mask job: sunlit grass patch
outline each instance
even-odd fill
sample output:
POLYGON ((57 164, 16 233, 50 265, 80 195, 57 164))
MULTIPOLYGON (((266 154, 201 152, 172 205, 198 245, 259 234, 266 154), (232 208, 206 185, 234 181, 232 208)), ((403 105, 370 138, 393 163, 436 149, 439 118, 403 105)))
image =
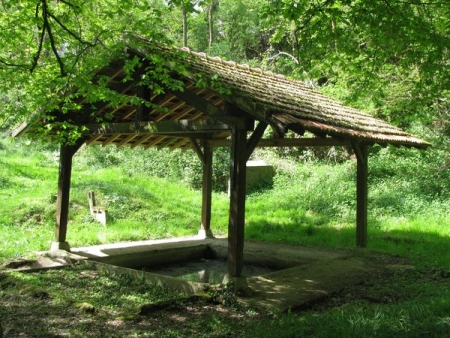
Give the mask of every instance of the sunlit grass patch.
MULTIPOLYGON (((146 173, 153 159, 140 151, 135 159, 132 150, 122 153, 111 148, 106 152, 115 165, 101 163, 100 149, 96 149, 96 158, 89 158, 90 152, 83 148, 74 158, 67 239, 72 247, 118 242, 195 235, 201 226, 201 191, 193 188, 177 179, 156 177, 146 173), (106 228, 93 221, 89 212, 87 192, 95 191, 99 204, 108 210, 106 228), (132 160, 143 165, 131 165, 132 160)), ((330 165, 316 161, 305 162, 277 159, 274 186, 248 194, 246 204, 245 234, 247 239, 329 248, 355 249, 356 207, 355 164, 352 160, 330 165)), ((448 200, 430 197, 416 188, 417 182, 410 179, 410 170, 403 170, 403 162, 394 163, 392 158, 388 164, 380 160, 371 161, 369 180, 368 229, 368 250, 409 257, 415 261, 449 265, 446 261, 450 232, 450 209, 448 200)), ((0 249, 2 259, 49 248, 54 236, 55 209, 58 165, 58 152, 51 149, 24 147, 18 143, 3 148, 0 160, 0 204, 0 222, 3 242, 8 243, 7 248, 0 249)), ((226 236, 228 229, 230 200, 225 192, 213 192, 211 231, 218 236, 226 236)))

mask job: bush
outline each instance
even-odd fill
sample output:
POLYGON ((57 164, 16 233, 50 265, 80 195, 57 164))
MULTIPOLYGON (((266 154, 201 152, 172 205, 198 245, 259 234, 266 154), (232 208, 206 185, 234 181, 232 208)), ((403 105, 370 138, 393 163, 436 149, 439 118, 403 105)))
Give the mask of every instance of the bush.
POLYGON ((395 178, 395 182, 388 182, 401 191, 429 201, 436 199, 444 200, 450 198, 450 139, 438 131, 433 131, 417 124, 412 130, 413 133, 429 140, 433 145, 425 151, 414 149, 389 147, 385 148, 377 147, 373 148, 372 155, 369 160, 369 169, 370 181, 379 185, 395 178))

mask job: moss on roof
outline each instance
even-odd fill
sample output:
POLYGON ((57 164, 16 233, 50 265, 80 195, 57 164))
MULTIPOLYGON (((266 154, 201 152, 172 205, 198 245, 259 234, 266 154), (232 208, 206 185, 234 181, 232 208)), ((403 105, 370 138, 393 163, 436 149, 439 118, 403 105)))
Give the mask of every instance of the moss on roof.
MULTIPOLYGON (((332 137, 353 142, 388 144, 427 148, 430 144, 362 111, 349 107, 324 95, 300 81, 288 79, 282 75, 215 57, 211 57, 203 53, 194 52, 186 48, 164 47, 159 46, 142 37, 132 36, 127 39, 127 52, 129 57, 139 57, 143 60, 150 60, 154 57, 165 60, 172 71, 174 78, 182 80, 193 95, 203 95, 200 100, 209 100, 210 107, 215 105, 221 111, 226 108, 225 102, 229 102, 257 120, 263 121, 282 131, 290 129, 299 134, 309 131, 321 137, 332 137), (200 80, 204 80, 206 95, 202 94, 202 89, 196 88, 200 80)), ((174 137, 166 142, 172 136, 111 134, 97 135, 93 132, 87 140, 88 144, 95 143, 137 146, 181 147, 190 146, 189 139, 182 136, 174 137)), ((149 121, 184 119, 194 119, 207 116, 208 112, 199 110, 170 91, 154 95, 146 100, 154 100, 153 104, 173 112, 173 114, 162 114, 156 110, 150 113, 149 121), (165 95, 164 100, 159 95, 165 95)), ((106 102, 99 102, 98 111, 95 105, 85 105, 81 110, 68 112, 65 117, 81 124, 97 123, 95 119, 99 113, 112 115, 111 122, 119 123, 137 121, 137 107, 133 104, 124 104, 120 107, 113 108, 106 102)), ((139 84, 136 79, 131 79, 131 83, 123 83, 127 79, 123 57, 111 61, 108 67, 98 70, 96 76, 106 77, 109 89, 132 98, 138 95, 139 84)), ((17 135, 29 132, 48 122, 38 116, 21 127, 12 134, 17 135)), ((226 138, 229 134, 221 132, 215 135, 219 138, 226 138)), ((80 96, 79 106, 83 105, 86 100, 80 96)))
POLYGON ((429 143, 413 136, 390 124, 369 114, 343 104, 324 95, 300 81, 287 79, 282 75, 239 64, 216 57, 210 57, 203 53, 197 53, 185 48, 179 49, 190 55, 188 59, 189 66, 192 71, 217 77, 219 81, 232 90, 231 101, 241 102, 247 100, 246 105, 256 110, 252 112, 247 108, 247 113, 265 116, 275 120, 289 127, 296 124, 309 131, 342 138, 346 138, 377 143, 390 143, 398 145, 421 147, 428 147, 429 143))

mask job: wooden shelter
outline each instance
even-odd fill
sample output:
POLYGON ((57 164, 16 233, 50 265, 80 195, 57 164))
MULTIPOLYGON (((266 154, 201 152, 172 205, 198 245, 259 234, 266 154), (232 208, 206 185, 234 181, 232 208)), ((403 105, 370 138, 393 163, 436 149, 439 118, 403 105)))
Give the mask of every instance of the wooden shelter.
MULTIPOLYGON (((72 124, 83 126, 82 136, 74 145, 61 145, 55 238, 53 248, 71 250, 66 238, 68 219, 72 158, 81 145, 98 144, 149 148, 194 149, 203 164, 203 180, 201 222, 201 232, 206 236, 212 236, 210 225, 211 215, 211 198, 212 156, 214 147, 231 147, 230 172, 230 203, 228 237, 228 271, 230 276, 237 277, 241 276, 243 261, 246 184, 246 163, 256 147, 288 147, 347 146, 353 148, 357 161, 357 195, 356 245, 365 248, 367 241, 367 196, 368 148, 375 144, 413 147, 421 149, 428 147, 428 143, 378 119, 328 98, 301 82, 287 79, 283 76, 189 50, 156 46, 142 38, 136 38, 137 43, 130 43, 123 56, 111 61, 108 66, 96 71, 93 82, 105 79, 107 87, 120 94, 142 99, 148 104, 121 104, 113 106, 108 102, 91 102, 83 95, 77 100, 81 109, 58 115, 59 121, 70 120, 72 124), (156 56, 163 59, 171 77, 183 83, 183 88, 176 89, 154 90, 143 84, 142 79, 150 74, 153 66, 151 59, 156 56), (132 58, 140 60, 131 77, 127 71, 126 60, 132 58), (271 138, 262 138, 268 125, 273 131, 271 138), (295 131, 295 138, 284 138, 287 130, 295 131), (315 136, 304 138, 305 132, 315 136)), ((37 118, 21 126, 14 132, 15 136, 30 132, 46 123, 45 118, 37 118)))

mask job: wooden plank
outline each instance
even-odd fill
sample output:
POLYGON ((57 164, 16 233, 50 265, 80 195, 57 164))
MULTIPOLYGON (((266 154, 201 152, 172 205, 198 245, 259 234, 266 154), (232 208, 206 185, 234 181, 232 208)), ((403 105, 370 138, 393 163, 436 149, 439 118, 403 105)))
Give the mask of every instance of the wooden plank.
MULTIPOLYGON (((136 120, 137 108, 133 106, 124 106, 121 108, 127 108, 125 113, 123 113, 122 117, 119 119, 122 121, 129 121, 133 120, 133 114, 134 116, 134 120, 136 120)), ((117 115, 119 115, 118 113, 117 115)))
POLYGON ((133 135, 129 135, 120 141, 117 145, 119 147, 126 144, 130 141, 137 137, 139 135, 131 134, 133 135))
POLYGON ((167 136, 161 136, 157 137, 151 142, 147 144, 146 144, 144 148, 147 149, 153 146, 154 146, 161 141, 167 138, 167 136))
POLYGON ((209 119, 185 119, 181 120, 174 120, 154 122, 143 122, 121 123, 89 124, 85 126, 84 135, 115 134, 127 135, 152 134, 164 134, 191 133, 195 133, 209 131, 222 131, 232 129, 229 125, 217 120, 209 119))
POLYGON ((357 200, 356 211, 356 245, 359 247, 366 247, 367 243, 367 211, 368 189, 368 146, 361 144, 353 144, 354 151, 357 158, 357 191, 356 195, 357 200))
POLYGON ((135 148, 148 140, 152 137, 153 137, 153 135, 149 135, 147 136, 143 136, 137 141, 131 145, 131 148, 135 148))
MULTIPOLYGON (((343 140, 339 140, 332 138, 293 138, 291 139, 262 139, 257 143, 256 147, 316 147, 339 146, 350 146, 350 142, 343 140)), ((225 139, 216 139, 208 141, 212 147, 231 147, 231 140, 225 139)))
POLYGON ((169 147, 173 144, 177 142, 179 139, 175 137, 167 137, 164 142, 161 143, 155 146, 159 150, 164 148, 169 147))
POLYGON ((228 232, 228 274, 232 277, 240 277, 242 272, 243 262, 244 237, 245 217, 246 178, 247 144, 247 131, 234 128, 232 135, 231 160, 230 181, 230 204, 228 232))
POLYGON ((192 149, 193 148, 188 145, 191 145, 191 140, 190 142, 189 138, 183 137, 184 138, 180 138, 177 143, 172 144, 169 148, 170 151, 173 151, 177 149, 182 149, 183 151, 186 146, 187 146, 192 149))
MULTIPOLYGON (((118 93, 125 94, 133 88, 135 84, 132 82, 129 82, 125 83, 120 83, 114 88, 110 88, 118 93)), ((96 106, 98 106, 96 113, 95 111, 95 116, 99 116, 102 113, 111 108, 111 104, 109 103, 103 103, 99 102, 101 103, 95 103, 96 106)), ((122 107, 120 106, 109 112, 107 113, 112 114, 116 111, 122 107)))
MULTIPOLYGON (((162 99, 157 100, 154 98, 152 102, 156 105, 157 105, 161 108, 167 108, 167 104, 169 104, 176 96, 170 93, 167 93, 166 95, 161 98, 162 99)), ((157 121, 159 121, 165 118, 169 115, 173 115, 173 111, 170 110, 165 112, 162 112, 155 108, 151 111, 150 115, 152 115, 152 120, 157 121)), ((185 103, 183 102, 179 104, 183 105, 185 103)), ((176 109, 179 105, 175 105, 176 109)))
MULTIPOLYGON (((249 117, 245 118, 238 114, 237 116, 233 116, 226 111, 216 106, 210 102, 206 99, 200 96, 199 93, 195 93, 188 90, 182 91, 173 91, 171 92, 189 105, 193 107, 205 115, 210 117, 221 121, 227 124, 233 124, 242 129, 247 128, 247 130, 253 130, 253 125, 249 124, 249 117)), ((208 97, 217 96, 216 92, 211 94, 206 96, 208 97)), ((232 110, 236 110, 238 108, 234 107, 232 110)), ((222 103, 222 100, 218 101, 222 103)))

